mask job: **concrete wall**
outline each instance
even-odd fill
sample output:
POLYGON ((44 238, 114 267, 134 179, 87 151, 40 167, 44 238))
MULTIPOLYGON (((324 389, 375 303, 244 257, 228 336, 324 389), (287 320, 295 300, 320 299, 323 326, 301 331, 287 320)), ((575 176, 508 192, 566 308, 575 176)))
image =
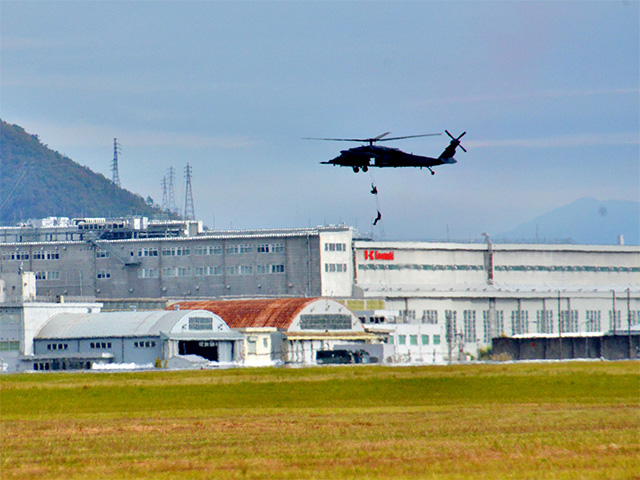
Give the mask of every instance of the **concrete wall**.
POLYGON ((589 359, 602 358, 610 360, 633 359, 640 358, 640 334, 620 334, 616 335, 557 337, 545 337, 513 338, 505 337, 493 339, 493 355, 504 355, 513 360, 544 360, 567 359, 589 359))

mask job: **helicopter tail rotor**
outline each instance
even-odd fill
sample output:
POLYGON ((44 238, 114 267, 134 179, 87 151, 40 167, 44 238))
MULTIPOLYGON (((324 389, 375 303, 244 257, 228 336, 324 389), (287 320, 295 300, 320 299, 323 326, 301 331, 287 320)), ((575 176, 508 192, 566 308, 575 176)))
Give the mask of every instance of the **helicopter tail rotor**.
POLYGON ((456 147, 460 147, 466 154, 467 150, 460 144, 460 140, 466 133, 466 131, 459 135, 457 138, 452 135, 448 130, 445 130, 445 132, 451 139, 451 145, 455 146, 456 147))

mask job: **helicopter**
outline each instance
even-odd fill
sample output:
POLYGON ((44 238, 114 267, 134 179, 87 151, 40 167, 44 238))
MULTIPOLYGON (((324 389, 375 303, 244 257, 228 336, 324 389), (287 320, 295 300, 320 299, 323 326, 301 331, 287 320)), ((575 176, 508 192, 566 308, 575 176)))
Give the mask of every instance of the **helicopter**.
POLYGON ((360 171, 367 172, 370 167, 388 168, 411 167, 427 168, 434 176, 433 166, 458 163, 454 156, 459 146, 464 152, 468 151, 460 144, 460 140, 467 132, 455 137, 445 129, 445 133, 451 138, 450 143, 438 158, 434 158, 407 153, 395 148, 374 145, 379 142, 421 137, 442 135, 440 133, 434 134, 426 134, 386 138, 391 132, 387 132, 373 138, 361 139, 321 138, 305 138, 312 140, 342 141, 361 142, 366 144, 360 146, 341 151, 341 155, 329 161, 319 163, 341 166, 351 167, 356 174, 360 171))

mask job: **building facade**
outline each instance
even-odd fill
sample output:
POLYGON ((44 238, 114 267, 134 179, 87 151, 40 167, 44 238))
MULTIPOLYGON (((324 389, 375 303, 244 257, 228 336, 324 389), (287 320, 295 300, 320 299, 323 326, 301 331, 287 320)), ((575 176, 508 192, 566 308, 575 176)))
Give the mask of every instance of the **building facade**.
POLYGON ((353 229, 341 226, 294 229, 226 231, 204 231, 200 222, 151 222, 145 218, 116 220, 96 219, 50 219, 19 227, 0 227, 0 273, 13 273, 20 269, 35 272, 38 290, 42 295, 106 298, 178 298, 254 296, 350 296, 353 276, 352 245, 353 229))
POLYGON ((640 248, 636 246, 531 245, 507 245, 410 242, 380 242, 354 241, 355 264, 354 295, 364 298, 385 299, 385 309, 396 313, 393 322, 401 324, 440 324, 447 351, 445 356, 452 360, 478 356, 478 348, 491 345, 491 338, 535 333, 559 335, 626 330, 640 323, 640 248))

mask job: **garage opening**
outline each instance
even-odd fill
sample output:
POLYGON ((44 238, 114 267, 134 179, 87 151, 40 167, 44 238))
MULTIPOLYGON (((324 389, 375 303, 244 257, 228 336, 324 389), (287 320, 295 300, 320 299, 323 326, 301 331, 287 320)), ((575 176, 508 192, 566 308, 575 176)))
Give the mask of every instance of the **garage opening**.
POLYGON ((217 342, 208 341, 182 340, 179 343, 179 355, 197 355, 211 361, 219 361, 217 342))

